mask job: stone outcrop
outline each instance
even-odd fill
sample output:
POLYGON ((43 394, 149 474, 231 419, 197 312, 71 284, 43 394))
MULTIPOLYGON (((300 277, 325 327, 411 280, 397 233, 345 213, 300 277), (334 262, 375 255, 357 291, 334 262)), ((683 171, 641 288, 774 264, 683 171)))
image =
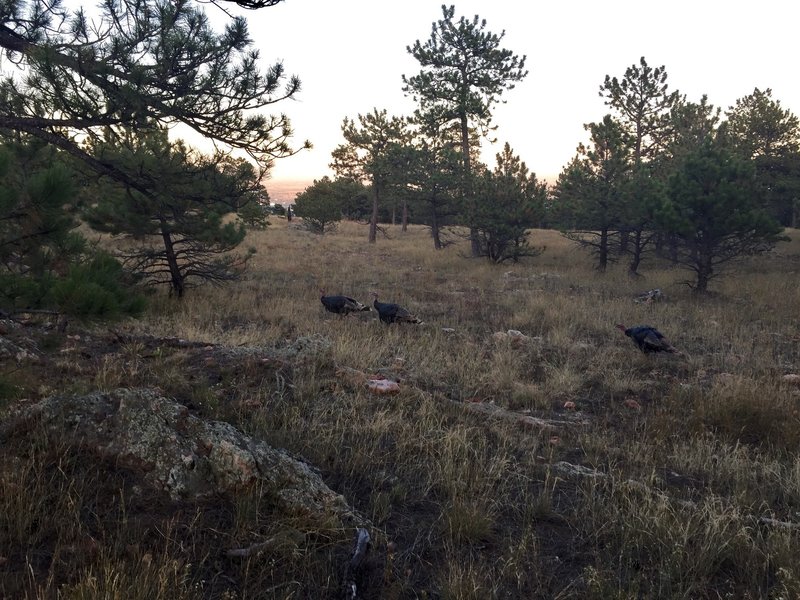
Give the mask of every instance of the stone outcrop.
POLYGON ((151 389, 118 389, 110 392, 98 392, 77 396, 53 396, 17 411, 0 428, 0 442, 12 436, 22 435, 33 427, 41 427, 115 464, 131 468, 141 473, 145 484, 167 491, 173 499, 197 498, 220 493, 241 491, 261 482, 288 511, 336 516, 350 522, 356 517, 342 496, 332 491, 309 465, 286 452, 249 437, 228 423, 204 420, 190 413, 187 407, 151 389))

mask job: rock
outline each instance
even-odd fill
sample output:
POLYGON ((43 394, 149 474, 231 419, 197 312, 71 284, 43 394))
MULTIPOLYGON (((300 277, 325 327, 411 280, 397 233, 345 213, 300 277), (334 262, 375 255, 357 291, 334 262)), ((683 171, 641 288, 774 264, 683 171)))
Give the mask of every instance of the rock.
POLYGON ((564 461, 560 461, 552 465, 553 469, 565 475, 579 476, 584 477, 604 477, 607 475, 600 471, 581 465, 574 464, 564 461))
POLYGON ((503 342, 510 342, 512 346, 519 346, 531 341, 530 337, 517 330, 511 329, 505 332, 500 331, 493 334, 492 335, 493 340, 498 343, 503 342))
POLYGON ((377 394, 386 395, 396 394, 400 392, 400 384, 394 381, 386 379, 367 379, 366 385, 369 390, 377 394))
POLYGON ((331 340, 319 335, 312 335, 310 336, 302 336, 297 338, 287 345, 276 349, 282 359, 287 361, 300 362, 306 361, 312 358, 329 355, 331 351, 332 345, 331 340))
POLYGON ((203 420, 191 414, 187 407, 150 389, 118 389, 107 393, 99 392, 81 396, 53 396, 19 411, 0 427, 0 443, 10 436, 23 435, 34 426, 42 426, 74 445, 84 448, 112 464, 135 468, 142 476, 145 484, 168 492, 173 499, 201 498, 227 492, 234 493, 248 489, 257 483, 264 483, 286 510, 303 514, 332 515, 349 520, 355 515, 342 496, 332 491, 309 465, 286 452, 249 437, 227 422, 203 420))
POLYGON ((0 358, 7 359, 12 359, 19 363, 28 360, 36 360, 37 358, 36 354, 20 346, 1 336, 0 337, 0 358))
POLYGON ((575 402, 571 401, 565 401, 563 407, 564 409, 573 411, 577 408, 575 402))
POLYGON ((636 303, 644 303, 648 304, 665 300, 665 296, 660 289, 656 288, 638 294, 634 301, 636 303))
POLYGON ((13 331, 20 328, 19 324, 10 319, 6 319, 0 318, 0 336, 7 335, 13 331))
POLYGON ((16 357, 22 350, 21 348, 9 340, 4 337, 0 336, 0 357, 5 358, 9 358, 16 357))
POLYGON ((787 374, 782 376, 781 379, 783 382, 787 384, 800 386, 800 374, 796 374, 792 373, 793 374, 787 374))

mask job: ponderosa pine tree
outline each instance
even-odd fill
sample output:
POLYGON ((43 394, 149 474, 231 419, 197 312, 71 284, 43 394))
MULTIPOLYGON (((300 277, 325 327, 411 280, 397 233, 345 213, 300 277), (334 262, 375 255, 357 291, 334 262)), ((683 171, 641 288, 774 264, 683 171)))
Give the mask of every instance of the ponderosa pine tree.
POLYGON ((681 164, 686 155, 696 150, 715 137, 720 121, 721 109, 709 103, 707 96, 702 95, 700 102, 695 103, 682 98, 673 106, 668 117, 669 131, 663 142, 663 151, 659 155, 658 159, 667 163, 662 170, 667 171, 667 165, 681 164))
POLYGON ((399 150, 409 142, 411 136, 406 118, 400 117, 389 117, 385 109, 381 110, 376 109, 365 115, 358 114, 358 126, 354 120, 345 117, 342 126, 342 132, 346 142, 334 149, 330 166, 339 178, 370 183, 372 198, 372 212, 368 239, 370 243, 375 243, 377 236, 377 226, 380 202, 388 188, 397 180, 399 168, 405 161, 399 150))
POLYGON ((7 141, 0 149, 0 309, 7 311, 47 310, 84 318, 111 318, 124 314, 136 314, 144 308, 143 298, 131 288, 132 281, 122 271, 121 265, 110 256, 91 247, 77 231, 78 224, 76 206, 78 202, 76 175, 54 148, 34 139, 25 143, 7 141))
POLYGON ((95 198, 84 214, 89 225, 99 231, 125 236, 138 243, 119 252, 124 264, 133 272, 152 284, 166 284, 177 297, 182 297, 186 289, 201 281, 217 283, 236 279, 250 254, 240 255, 232 253, 245 237, 245 226, 241 219, 225 219, 226 215, 237 213, 250 203, 265 204, 265 192, 250 162, 232 159, 226 155, 204 156, 186 147, 181 141, 171 142, 165 130, 144 133, 130 131, 125 135, 93 144, 92 155, 111 164, 129 178, 137 178, 148 192, 143 194, 136 188, 120 185, 116 179, 103 178, 94 193, 95 198))
POLYGON ((642 56, 638 65, 634 64, 627 68, 622 79, 606 75, 604 82, 600 87, 599 94, 610 108, 614 110, 618 121, 626 130, 633 147, 631 152, 632 176, 630 183, 630 192, 625 199, 625 210, 621 213, 620 252, 630 252, 629 272, 636 276, 644 252, 653 236, 651 207, 655 201, 652 191, 659 188, 658 173, 650 163, 657 159, 670 128, 669 116, 672 109, 680 100, 679 92, 668 92, 667 73, 664 66, 651 68, 642 56))
MULTIPOLYGON (((418 40, 406 49, 423 67, 419 74, 409 77, 403 75, 404 91, 419 103, 419 112, 437 115, 444 123, 456 122, 459 126, 463 165, 462 196, 471 199, 470 188, 472 171, 471 152, 471 130, 476 130, 486 137, 491 130, 492 107, 499 101, 503 92, 510 90, 528 74, 525 68, 525 56, 520 57, 500 46, 505 33, 494 34, 486 29, 486 20, 476 15, 470 20, 462 16, 456 23, 454 6, 442 5, 443 19, 433 23, 430 39, 423 43, 418 40)), ((472 234, 472 252, 475 257, 479 252, 478 239, 472 234)))
POLYGON ((547 196, 547 185, 539 181, 534 173, 530 173, 526 165, 512 150, 507 142, 502 152, 496 155, 496 164, 493 170, 486 170, 476 183, 476 193, 481 201, 474 203, 473 212, 468 213, 469 221, 473 228, 479 244, 479 256, 483 256, 496 263, 508 261, 518 262, 521 257, 540 255, 543 249, 530 245, 529 232, 541 218, 547 196))
POLYGON ((738 99, 726 113, 726 120, 721 129, 721 137, 729 144, 744 156, 755 158, 766 156, 775 156, 797 152, 800 148, 800 119, 789 110, 782 107, 780 101, 772 99, 772 90, 768 88, 763 91, 755 87, 752 94, 738 99))
POLYGON ((457 217, 463 213, 463 206, 459 201, 461 185, 462 162, 457 136, 452 135, 452 129, 445 127, 436 119, 428 118, 418 112, 414 121, 417 126, 417 134, 410 149, 413 157, 407 183, 412 199, 412 204, 417 222, 427 225, 430 229, 435 249, 440 250, 450 243, 445 236, 445 230, 448 226, 455 225, 457 217))
POLYGON ((628 192, 632 165, 630 158, 632 147, 628 131, 610 115, 606 115, 601 123, 592 123, 585 126, 591 135, 591 146, 578 145, 578 154, 565 168, 560 175, 554 189, 555 206, 564 236, 591 250, 597 260, 597 269, 603 273, 611 260, 611 241, 618 234, 622 224, 625 196, 628 192))
MULTIPOLYGON (((720 120, 721 109, 708 102, 707 96, 703 95, 699 102, 691 102, 681 97, 671 109, 669 117, 669 131, 663 141, 663 149, 651 162, 654 169, 658 174, 657 179, 662 192, 667 188, 669 176, 683 165, 685 158, 716 136, 720 120)), ((655 251, 658 255, 670 259, 673 264, 677 264, 677 241, 674 235, 657 229, 655 240, 655 251)), ((655 203, 659 204, 660 200, 656 198, 655 203)))
POLYGON ((135 126, 140 129, 165 127, 180 123, 223 147, 247 152, 258 164, 262 173, 268 171, 275 159, 295 153, 288 143, 293 132, 287 117, 263 115, 260 111, 295 95, 301 87, 297 77, 286 77, 282 63, 274 64, 263 73, 258 69, 259 55, 253 48, 244 18, 232 17, 221 34, 213 31, 201 7, 191 0, 117 0, 100 3, 100 15, 90 18, 81 7, 74 8, 59 0, 23 0, 3 3, 0 12, 0 48, 8 61, 21 67, 17 73, 7 69, 0 83, 0 129, 26 133, 70 153, 99 173, 114 178, 145 195, 149 191, 138 180, 109 162, 94 157, 80 144, 81 137, 100 138, 109 130, 135 126))
POLYGON ((765 210, 756 192, 755 170, 751 160, 739 157, 715 140, 709 140, 693 152, 688 154, 681 167, 670 177, 669 190, 657 215, 658 224, 677 239, 678 262, 696 274, 692 285, 696 293, 705 293, 712 278, 719 276, 723 267, 739 258, 771 250, 777 242, 787 239, 781 236, 782 228, 765 210))
POLYGON ((311 231, 320 235, 335 230, 337 224, 342 218, 342 200, 336 191, 333 181, 326 176, 319 180, 316 180, 302 192, 297 195, 294 205, 295 214, 303 219, 304 226, 311 231))
POLYGON ((773 99, 771 89, 761 90, 756 87, 753 93, 738 100, 726 113, 727 120, 720 126, 720 137, 737 153, 754 160, 759 189, 772 214, 787 226, 796 226, 800 221, 800 119, 789 110, 782 107, 780 101, 773 99))

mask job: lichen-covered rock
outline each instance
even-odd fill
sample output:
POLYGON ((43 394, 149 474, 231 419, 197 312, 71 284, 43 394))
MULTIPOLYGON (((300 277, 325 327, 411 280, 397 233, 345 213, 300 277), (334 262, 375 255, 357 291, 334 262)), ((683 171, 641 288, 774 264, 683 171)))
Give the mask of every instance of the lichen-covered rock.
POLYGON ((17 362, 21 362, 27 360, 35 360, 36 356, 34 352, 30 351, 0 335, 0 359, 12 359, 17 362))
POLYGON ((228 423, 204 420, 192 415, 186 407, 150 389, 118 389, 107 393, 99 392, 81 396, 53 396, 22 410, 8 420, 0 430, 0 439, 21 433, 37 423, 110 461, 142 472, 145 483, 168 492, 174 499, 194 498, 247 489, 255 483, 264 483, 286 509, 300 513, 329 514, 351 521, 354 514, 342 496, 332 491, 310 466, 286 452, 249 437, 228 423))

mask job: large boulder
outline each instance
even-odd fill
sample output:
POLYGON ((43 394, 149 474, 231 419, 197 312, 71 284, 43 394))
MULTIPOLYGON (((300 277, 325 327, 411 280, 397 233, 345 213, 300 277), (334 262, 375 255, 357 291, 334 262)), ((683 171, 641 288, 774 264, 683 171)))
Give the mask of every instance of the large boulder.
POLYGON ((9 437, 19 435, 38 425, 114 464, 131 468, 142 473, 145 484, 167 491, 175 499, 197 498, 221 493, 242 491, 262 482, 285 509, 294 512, 334 515, 351 522, 355 515, 342 496, 332 491, 309 465, 284 451, 252 438, 225 422, 204 420, 190 413, 187 407, 151 389, 118 389, 76 396, 53 396, 18 411, 0 427, 0 442, 9 437))

